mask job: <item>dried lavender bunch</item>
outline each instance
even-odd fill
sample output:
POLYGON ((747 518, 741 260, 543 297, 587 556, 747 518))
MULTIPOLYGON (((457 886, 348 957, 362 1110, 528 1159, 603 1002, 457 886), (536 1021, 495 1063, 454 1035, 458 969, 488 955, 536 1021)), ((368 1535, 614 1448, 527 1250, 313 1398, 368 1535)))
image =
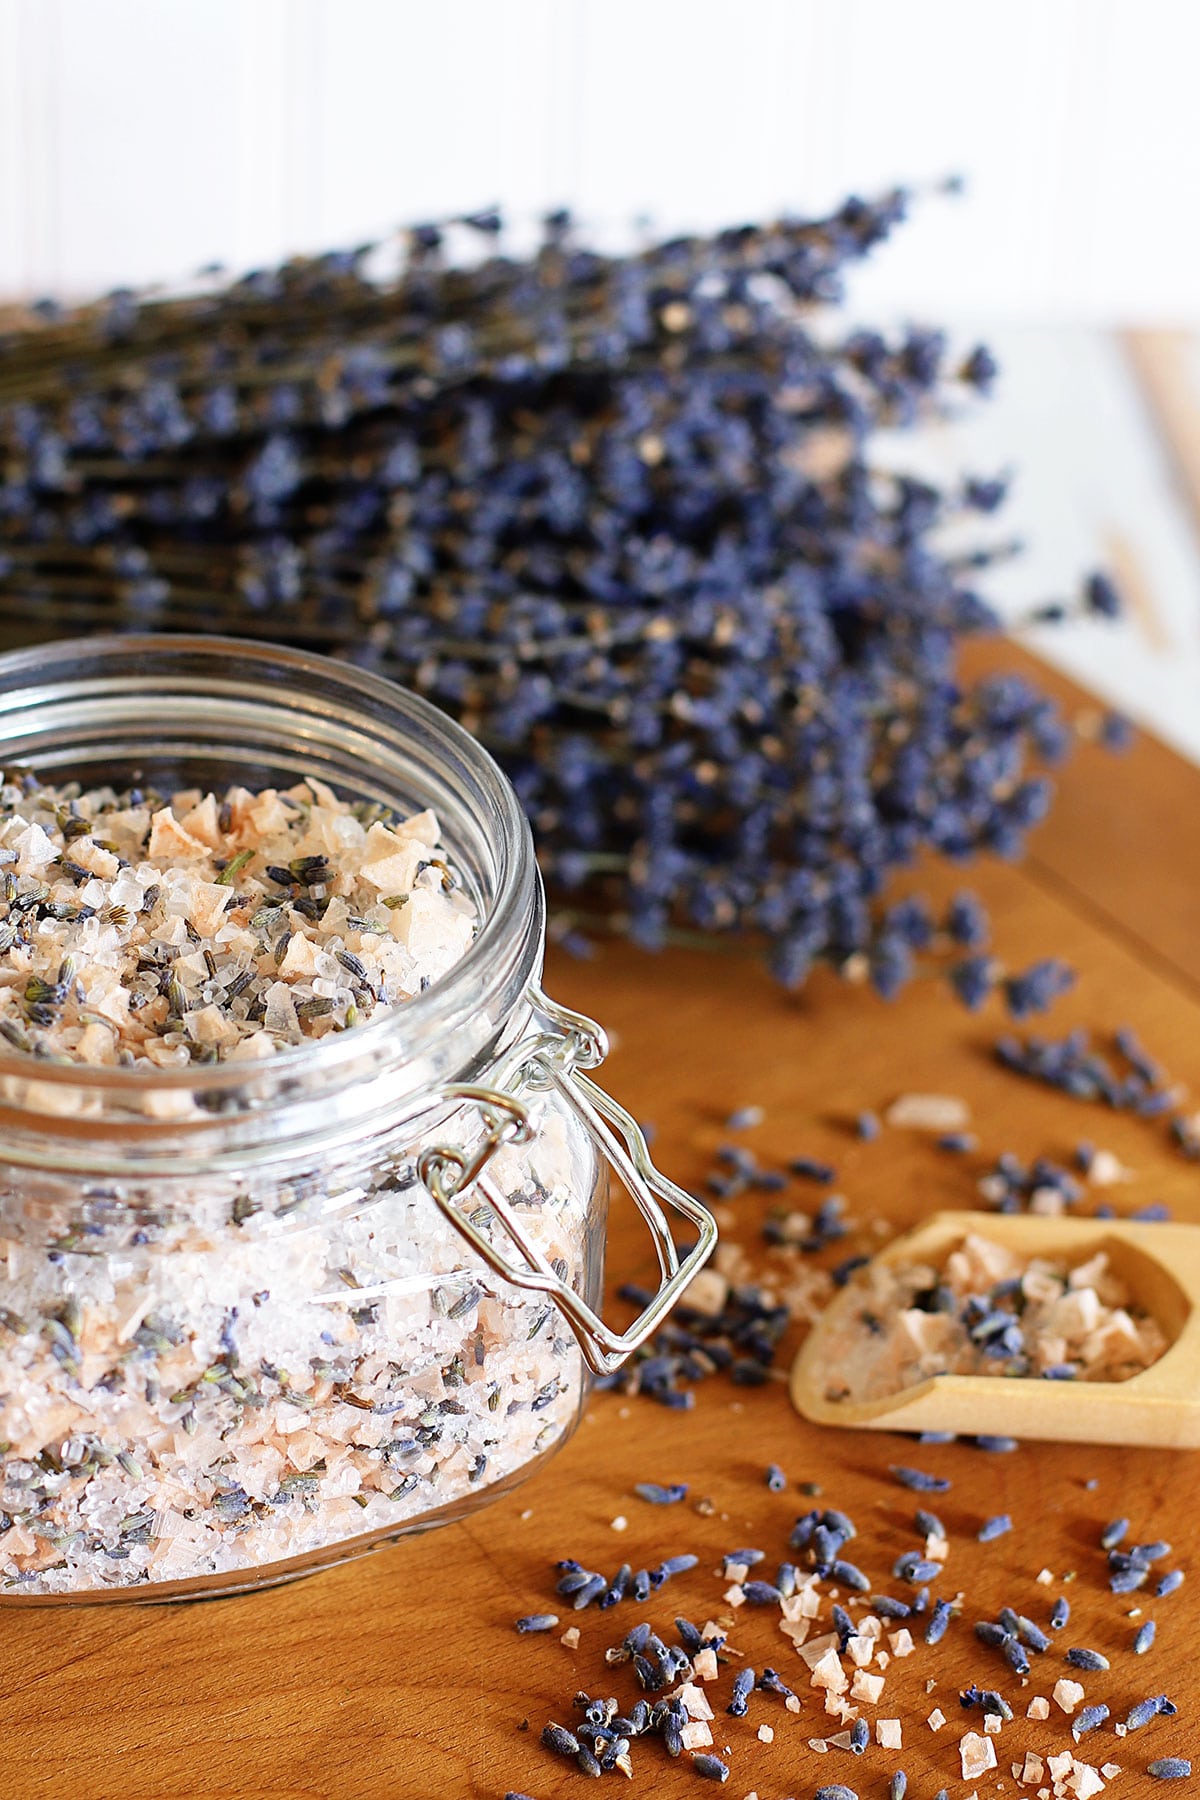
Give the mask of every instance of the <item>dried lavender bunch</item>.
MULTIPOLYGON (((369 249, 297 261, 186 297, 119 295, 0 334, 0 613, 25 637, 91 628, 225 630, 327 649, 400 680, 458 716, 503 762, 529 811, 550 882, 647 946, 681 926, 761 935, 781 979, 797 985, 815 961, 864 958, 880 992, 895 993, 923 945, 912 910, 876 906, 890 872, 928 847, 956 859, 984 849, 1014 856, 1050 798, 1031 761, 1059 757, 1070 736, 1050 701, 1015 676, 962 687, 955 673, 960 639, 996 625, 970 580, 999 550, 950 557, 938 548, 940 527, 965 512, 992 513, 1004 486, 968 476, 947 490, 872 466, 872 442, 881 428, 910 427, 989 387, 996 369, 985 348, 954 358, 942 332, 838 330, 830 317, 845 272, 903 218, 909 196, 899 190, 869 204, 853 198, 831 216, 664 241, 619 258, 580 245, 567 215, 552 215, 531 255, 506 251, 496 215, 409 231, 399 272, 375 280, 369 249), (466 230, 478 247, 465 261, 449 238, 466 230)), ((1117 605, 1110 583, 1094 576, 1078 605, 1105 614, 1117 605)))

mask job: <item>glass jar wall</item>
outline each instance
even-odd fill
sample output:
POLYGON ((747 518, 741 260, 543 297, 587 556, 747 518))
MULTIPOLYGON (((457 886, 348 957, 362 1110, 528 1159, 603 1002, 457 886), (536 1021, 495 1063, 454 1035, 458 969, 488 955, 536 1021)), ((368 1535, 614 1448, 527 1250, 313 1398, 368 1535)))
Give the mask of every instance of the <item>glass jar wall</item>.
POLYGON ((612 1367, 649 1331, 712 1247, 711 1219, 652 1169, 636 1127, 582 1073, 604 1054, 601 1033, 540 994, 544 909, 527 826, 506 780, 469 736, 415 697, 343 666, 272 647, 210 640, 129 638, 70 644, 0 659, 0 766, 60 785, 283 789, 313 775, 347 801, 438 812, 447 847, 480 921, 472 946, 428 991, 356 1028, 249 1063, 208 1062, 161 1071, 86 1066, 0 1050, 0 1602, 157 1599, 243 1589, 290 1577, 459 1515, 513 1484, 566 1439, 580 1414, 588 1367, 612 1367), (599 1318, 609 1166, 615 1168, 652 1227, 664 1276, 659 1295, 631 1332, 616 1335, 599 1318), (662 1205, 677 1207, 699 1238, 688 1253, 676 1251, 662 1205))

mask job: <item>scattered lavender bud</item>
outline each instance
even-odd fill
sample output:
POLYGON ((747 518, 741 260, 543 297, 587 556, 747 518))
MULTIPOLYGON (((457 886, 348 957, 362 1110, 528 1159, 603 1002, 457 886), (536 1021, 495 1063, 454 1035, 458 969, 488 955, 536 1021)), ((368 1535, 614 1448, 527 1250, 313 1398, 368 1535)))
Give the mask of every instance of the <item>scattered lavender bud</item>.
POLYGON ((555 1723, 548 1723, 543 1729, 541 1735, 542 1744, 556 1754, 563 1756, 576 1756, 580 1747, 578 1739, 566 1728, 555 1723))
POLYGON ((1099 1539, 1100 1547, 1106 1551, 1116 1548, 1128 1533, 1130 1521, 1126 1518, 1119 1518, 1111 1522, 1104 1530, 1099 1539))
POLYGON ((742 1591, 747 1602, 752 1605, 766 1605, 779 1604, 783 1597, 778 1587, 764 1581, 751 1579, 742 1583, 742 1591))
POLYGON ((730 1112, 726 1120, 726 1128, 733 1131, 743 1131, 755 1128, 764 1122, 766 1116, 764 1107, 756 1105, 747 1105, 730 1112))
POLYGON ((927 1492, 946 1492, 951 1486, 949 1479, 903 1465, 889 1465, 892 1474, 901 1485, 914 1491, 927 1492))
POLYGON ((1077 1739, 1103 1724, 1110 1715, 1108 1706, 1101 1703, 1082 1707, 1072 1720, 1072 1732, 1077 1739))
POLYGON ((528 1634, 546 1632, 555 1628, 559 1622, 558 1616, 551 1613, 544 1613, 523 1616, 515 1622, 515 1628, 519 1634, 528 1634))
POLYGON ((717 1756, 707 1752, 693 1754, 692 1767, 695 1773, 705 1779, 724 1784, 729 1778, 729 1767, 717 1756))
POLYGON ((1070 1606, 1068 1600, 1060 1595, 1055 1601, 1051 1609, 1050 1622, 1053 1629, 1058 1630, 1064 1628, 1069 1621, 1070 1615, 1070 1606))
POLYGON ((923 1639, 927 1645, 934 1645, 940 1642, 946 1631, 952 1616, 952 1607, 950 1602, 942 1599, 936 1601, 927 1623, 923 1639))
POLYGON ((990 1434, 975 1436, 973 1440, 974 1446, 978 1449, 986 1452, 998 1454, 1006 1454, 1016 1451, 1019 1447, 1019 1442, 1015 1438, 990 1434))
POLYGON ((1159 1714, 1158 1697, 1149 1697, 1135 1704, 1129 1711, 1124 1722, 1128 1731, 1140 1730, 1159 1714))
POLYGON ((1148 1619, 1139 1628, 1134 1638, 1132 1646, 1133 1653, 1140 1656, 1146 1654, 1153 1645, 1156 1634, 1156 1622, 1152 1619, 1148 1619))
POLYGON ((908 1785, 906 1773, 902 1770, 896 1770, 891 1777, 888 1790, 888 1800, 905 1800, 908 1785))
POLYGON ((771 1492, 784 1492, 787 1487, 787 1477, 780 1465, 772 1463, 767 1466, 765 1477, 766 1485, 771 1492))
POLYGON ((836 1180, 836 1170, 829 1164, 807 1156, 799 1156, 790 1160, 788 1166, 791 1173, 800 1178, 827 1185, 836 1180))
POLYGON ((841 1558, 834 1560, 829 1571, 831 1579, 857 1592, 868 1592, 870 1587, 868 1577, 853 1563, 841 1558))
POLYGON ((824 1784, 815 1791, 814 1800, 860 1800, 857 1791, 842 1783, 824 1784))
POLYGON ((914 1515, 914 1528, 922 1537, 934 1536, 945 1539, 948 1535, 943 1523, 937 1515, 923 1508, 919 1508, 914 1515))
POLYGON ((1161 1598, 1165 1597, 1177 1590, 1182 1585, 1184 1578, 1184 1572, 1179 1568, 1166 1573, 1159 1581, 1156 1588, 1156 1597, 1161 1598))
POLYGON ((984 1522, 977 1534, 978 1542, 990 1542, 1011 1531, 1012 1527, 1011 1517, 1007 1514, 993 1516, 984 1522))
POLYGON ((856 1134, 861 1141, 873 1141, 879 1136, 881 1129, 880 1119, 874 1112, 865 1111, 858 1114, 855 1123, 856 1134))
POLYGON ((936 1140, 936 1147, 948 1153, 963 1154, 971 1152, 977 1148, 978 1140, 971 1134, 963 1132, 951 1132, 940 1135, 936 1140))
POLYGON ((1157 1758, 1147 1765, 1147 1774, 1156 1779, 1180 1779, 1190 1777, 1193 1765, 1189 1759, 1178 1757, 1157 1758))
POLYGON ((1110 1662, 1100 1653, 1086 1647, 1072 1647, 1066 1651, 1066 1661, 1074 1667, 1082 1670, 1096 1672, 1109 1670, 1110 1662))
POLYGON ((755 1672, 751 1667, 739 1670, 734 1680, 731 1698, 726 1710, 731 1716, 742 1717, 746 1715, 748 1708, 748 1698, 755 1685, 755 1672))
POLYGON ((687 1496, 689 1486, 685 1483, 663 1485, 651 1482, 635 1483, 634 1491, 637 1496, 648 1503, 655 1505, 672 1505, 683 1501, 687 1496))
POLYGON ((852 1724, 850 1735, 850 1748, 853 1753, 859 1755, 864 1754, 869 1744, 870 1738, 869 1727, 865 1719, 859 1718, 852 1724))

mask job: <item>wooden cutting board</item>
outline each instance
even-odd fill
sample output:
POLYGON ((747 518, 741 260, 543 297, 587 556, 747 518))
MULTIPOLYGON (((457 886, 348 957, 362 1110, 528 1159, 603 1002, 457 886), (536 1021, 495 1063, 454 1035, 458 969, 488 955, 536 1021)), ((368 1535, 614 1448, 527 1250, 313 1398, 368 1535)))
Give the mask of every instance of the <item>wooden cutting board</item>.
MULTIPOLYGON (((741 1613, 732 1640, 752 1665, 774 1664, 804 1700, 798 1717, 769 1695, 754 1695, 747 1719, 726 1718, 729 1672, 714 1687, 716 1749, 730 1745, 728 1794, 780 1800, 837 1780, 882 1797, 892 1769, 905 1767, 913 1794, 1018 1793, 1009 1766, 1025 1752, 1075 1749, 1061 1711, 1043 1725, 1024 1718, 1028 1699, 1065 1674, 1064 1645, 1089 1644, 1111 1658, 1110 1673, 1079 1677, 1117 1720, 1143 1695, 1167 1690, 1180 1711, 1119 1742, 1110 1723, 1081 1742, 1080 1757, 1123 1765, 1112 1793, 1145 1795, 1150 1758, 1198 1750, 1200 1582, 1161 1600, 1110 1595, 1097 1534, 1113 1515, 1131 1516, 1133 1537, 1172 1540, 1171 1566, 1193 1567, 1199 1539, 1197 1454, 1030 1444, 1007 1456, 808 1426, 791 1411, 782 1381, 751 1392, 714 1380, 699 1388, 691 1414, 609 1394, 596 1397, 574 1440, 538 1479, 464 1523, 280 1590, 186 1607, 6 1611, 0 1618, 0 1792, 6 1800, 197 1800, 201 1797, 498 1800, 511 1789, 544 1800, 578 1791, 581 1776, 538 1745, 547 1719, 570 1724, 575 1691, 635 1697, 628 1668, 605 1671, 602 1651, 643 1615, 665 1631, 680 1611, 701 1622, 723 1611, 718 1556, 739 1544, 762 1545, 773 1569, 810 1483, 859 1522, 854 1557, 887 1590, 894 1556, 917 1543, 910 1526, 916 1499, 887 1476, 889 1462, 920 1463, 954 1483, 932 1502, 951 1533, 944 1592, 964 1591, 964 1614, 939 1646, 891 1663, 876 1715, 902 1719, 903 1750, 816 1754, 807 1740, 834 1730, 801 1662, 766 1613, 741 1613), (580 1628, 579 1649, 513 1632, 516 1616, 554 1606, 552 1559, 569 1556, 604 1569, 695 1549, 701 1562, 650 1604, 562 1617, 580 1628), (1073 1621, 1023 1686, 970 1630, 1005 1603, 1043 1620, 1056 1593, 1070 1596, 1073 1621), (962 1783, 956 1742, 982 1715, 961 1712, 957 1690, 970 1680, 1003 1689, 1018 1715, 996 1741, 999 1771, 962 1783), (689 1501, 671 1509, 648 1507, 631 1490, 645 1480, 688 1482, 689 1501), (1159 1623, 1150 1655, 1131 1655, 1137 1606, 1159 1623), (983 1518, 1007 1510, 1013 1531, 987 1546, 974 1539, 983 1518), (767 1462, 787 1471, 789 1492, 767 1491, 767 1462), (924 1721, 937 1705, 949 1721, 937 1734, 924 1721)), ((1081 1137, 1112 1149, 1136 1177, 1112 1193, 1121 1211, 1163 1200, 1177 1219, 1200 1221, 1200 1171, 1169 1148, 1163 1128, 1066 1100, 1005 1074, 988 1053, 1004 1023, 996 1007, 971 1017, 935 982, 919 983, 894 1006, 823 975, 788 997, 744 951, 675 950, 656 958, 612 945, 588 963, 552 955, 548 991, 605 1022, 617 1043, 602 1079, 656 1133, 655 1156, 684 1185, 701 1182, 733 1106, 763 1105, 766 1122, 746 1139, 765 1160, 804 1153, 832 1160, 852 1218, 904 1227, 937 1208, 976 1205, 975 1180, 1000 1150, 1065 1159, 1081 1137), (952 1158, 912 1132, 859 1144, 847 1122, 905 1090, 959 1094, 970 1103, 979 1154, 952 1158)), ((1086 747, 1061 777, 1059 803, 1024 865, 916 873, 911 885, 939 895, 969 883, 991 908, 997 954, 1015 968, 1048 953, 1068 957, 1081 977, 1045 1028, 1132 1026, 1194 1095, 1200 1094, 1200 773, 1146 738, 1119 760, 1086 747)), ((649 1741, 633 1745, 637 1790, 669 1798, 707 1790, 691 1768, 649 1741)), ((648 1275, 648 1249, 622 1204, 613 1217, 610 1266, 614 1279, 648 1275)), ((760 1221, 774 1197, 759 1194, 725 1208, 726 1235, 761 1260, 760 1221)), ((1004 646, 979 653, 994 666, 1032 666, 1004 646)), ((1044 682, 1083 705, 1058 676, 1044 682)))

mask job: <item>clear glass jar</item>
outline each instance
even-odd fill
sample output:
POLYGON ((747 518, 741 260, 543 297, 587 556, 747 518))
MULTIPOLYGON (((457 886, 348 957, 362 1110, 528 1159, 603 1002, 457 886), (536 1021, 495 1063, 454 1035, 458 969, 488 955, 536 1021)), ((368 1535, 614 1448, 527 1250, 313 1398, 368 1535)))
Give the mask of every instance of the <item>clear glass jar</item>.
POLYGON ((73 642, 0 658, 0 765, 52 781, 173 788, 287 787, 312 773, 345 798, 438 812, 446 846, 482 920, 472 947, 428 992, 356 1028, 254 1063, 197 1065, 165 1072, 59 1064, 0 1049, 0 1603, 189 1598, 286 1580, 465 1514, 529 1474, 576 1426, 590 1369, 612 1369, 646 1337, 711 1251, 716 1229, 704 1208, 654 1171, 633 1121, 585 1076, 605 1054, 600 1028, 550 1003, 540 991, 545 909, 528 827, 508 781, 468 734, 417 697, 346 666, 272 646, 212 639, 126 637, 73 642), (614 1168, 651 1227, 663 1276, 657 1296, 629 1332, 617 1335, 599 1319, 609 1170, 614 1168), (698 1236, 686 1255, 675 1248, 664 1207, 677 1209, 698 1236))

